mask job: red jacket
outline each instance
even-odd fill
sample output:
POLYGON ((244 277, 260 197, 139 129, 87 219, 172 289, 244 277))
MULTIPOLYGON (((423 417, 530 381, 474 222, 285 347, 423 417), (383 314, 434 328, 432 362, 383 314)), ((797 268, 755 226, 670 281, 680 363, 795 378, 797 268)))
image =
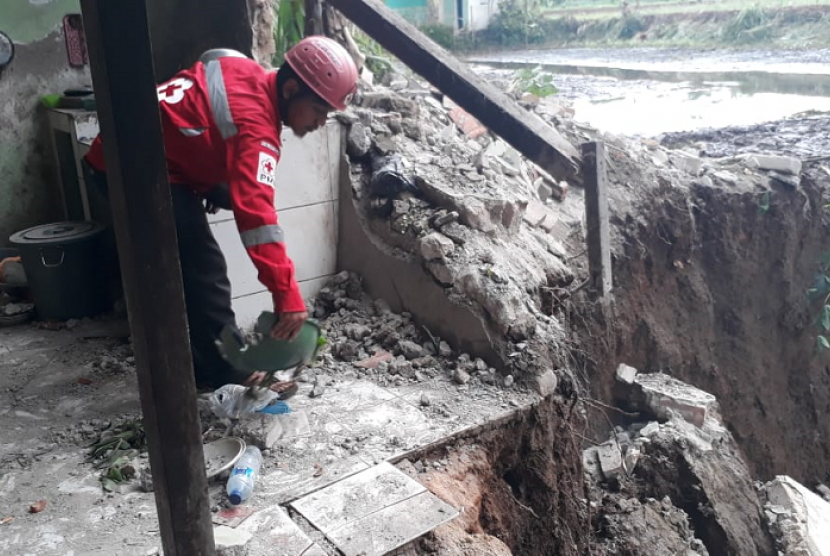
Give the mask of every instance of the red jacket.
MULTIPOLYGON (((228 183, 233 211, 241 239, 258 271, 258 279, 272 292, 276 312, 305 312, 305 306, 295 278, 294 265, 288 256, 274 206, 276 168, 281 152, 281 119, 278 112, 276 82, 276 72, 266 71, 255 62, 232 51, 209 51, 192 67, 177 74, 174 78, 157 87, 170 182, 191 188, 196 193, 204 192, 221 183, 228 183)), ((99 135, 86 157, 93 169, 104 171, 103 149, 99 135)))

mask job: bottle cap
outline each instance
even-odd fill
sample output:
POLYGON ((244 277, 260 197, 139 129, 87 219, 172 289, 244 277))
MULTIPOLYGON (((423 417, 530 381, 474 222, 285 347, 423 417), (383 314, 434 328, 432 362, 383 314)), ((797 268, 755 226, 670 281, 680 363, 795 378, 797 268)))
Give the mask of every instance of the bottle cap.
POLYGON ((242 501, 242 493, 238 491, 232 491, 228 496, 229 501, 233 505, 239 505, 242 501))

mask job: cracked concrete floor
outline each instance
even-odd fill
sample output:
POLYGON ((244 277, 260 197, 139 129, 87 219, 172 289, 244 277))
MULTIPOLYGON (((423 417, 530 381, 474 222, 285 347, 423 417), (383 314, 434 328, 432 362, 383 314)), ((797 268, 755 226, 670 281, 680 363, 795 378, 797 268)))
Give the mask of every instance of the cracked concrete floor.
MULTIPOLYGON (((136 480, 121 487, 120 493, 106 493, 101 489, 96 469, 84 462, 83 434, 91 434, 109 420, 140 415, 140 408, 135 373, 129 362, 131 351, 123 332, 123 323, 87 322, 73 330, 50 331, 28 326, 0 329, 0 512, 0 553, 15 556, 147 555, 156 553, 161 545, 153 495, 140 491, 136 480), (28 513, 30 505, 44 499, 47 509, 37 514, 28 513)), ((444 376, 387 388, 343 370, 340 363, 322 397, 310 398, 312 384, 302 383, 300 393, 289 402, 294 412, 305 411, 311 429, 298 437, 282 439, 265 457, 260 479, 249 505, 264 513, 370 467, 466 429, 510 413, 539 399, 536 394, 512 388, 507 396, 504 388, 475 383, 458 386, 444 376), (430 405, 421 403, 425 393, 430 405)), ((272 554, 273 547, 258 541, 257 528, 267 520, 250 519, 241 526, 253 536, 249 554, 272 554)), ((218 509, 225 502, 223 481, 210 484, 211 504, 218 509)), ((330 545, 320 543, 326 553, 337 554, 330 545)), ((311 534, 318 542, 323 536, 311 534)))

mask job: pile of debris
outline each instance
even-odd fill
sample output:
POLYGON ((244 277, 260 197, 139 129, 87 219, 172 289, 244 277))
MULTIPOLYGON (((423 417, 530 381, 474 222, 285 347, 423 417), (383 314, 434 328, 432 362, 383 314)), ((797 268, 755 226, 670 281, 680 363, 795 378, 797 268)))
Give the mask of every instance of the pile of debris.
POLYGON ((789 477, 780 477, 758 489, 732 436, 722 423, 714 396, 663 374, 641 374, 628 365, 620 365, 617 371, 619 403, 633 419, 627 427, 617 426, 610 440, 584 450, 583 461, 587 480, 591 486, 591 502, 601 546, 626 553, 703 555, 711 552, 727 554, 773 554, 776 548, 786 554, 823 555, 830 546, 830 504, 789 477))

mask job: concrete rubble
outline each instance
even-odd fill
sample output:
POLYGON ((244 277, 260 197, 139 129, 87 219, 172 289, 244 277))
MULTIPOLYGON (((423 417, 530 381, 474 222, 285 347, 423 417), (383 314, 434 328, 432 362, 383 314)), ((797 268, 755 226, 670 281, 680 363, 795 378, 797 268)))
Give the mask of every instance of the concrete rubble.
MULTIPOLYGON (((620 400, 626 410, 642 408, 662 422, 635 422, 627 428, 617 427, 610 441, 587 449, 583 454, 588 479, 597 486, 615 484, 613 499, 623 498, 622 504, 630 503, 630 497, 656 499, 675 506, 696 537, 694 553, 705 554, 709 551, 720 554, 772 554, 773 543, 763 519, 764 514, 749 471, 731 435, 720 420, 715 397, 663 374, 640 374, 632 367, 623 364, 618 367, 617 376, 628 386, 628 401, 620 400), (598 457, 598 465, 591 464, 593 457, 598 457)), ((610 496, 608 491, 598 490, 595 497, 610 496)))
POLYGON ((770 482, 765 484, 761 490, 765 501, 764 512, 770 528, 777 541, 778 549, 785 554, 803 556, 830 556, 830 503, 825 500, 790 477, 780 476, 770 482))

